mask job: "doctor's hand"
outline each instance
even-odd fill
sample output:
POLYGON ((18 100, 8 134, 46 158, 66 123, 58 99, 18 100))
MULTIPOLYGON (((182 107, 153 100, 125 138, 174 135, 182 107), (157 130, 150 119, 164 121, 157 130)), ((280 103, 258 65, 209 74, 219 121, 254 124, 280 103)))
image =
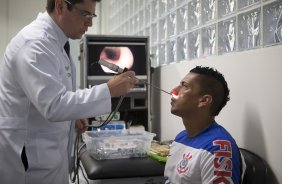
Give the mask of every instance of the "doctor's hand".
POLYGON ((123 95, 130 92, 130 91, 134 86, 135 84, 139 82, 139 81, 135 76, 135 72, 133 71, 128 71, 121 74, 115 76, 107 82, 107 84, 109 88, 111 96, 112 97, 117 97, 123 95))
POLYGON ((80 120, 76 120, 75 126, 76 130, 76 132, 79 136, 80 135, 86 131, 88 127, 87 128, 88 124, 89 126, 88 119, 78 119, 80 120))

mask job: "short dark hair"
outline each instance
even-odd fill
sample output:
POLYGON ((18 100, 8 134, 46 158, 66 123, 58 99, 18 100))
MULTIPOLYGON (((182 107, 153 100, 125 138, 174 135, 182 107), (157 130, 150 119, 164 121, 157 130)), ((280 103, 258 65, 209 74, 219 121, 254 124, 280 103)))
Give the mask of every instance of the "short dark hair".
MULTIPOLYGON (((46 9, 48 13, 52 13, 54 11, 55 5, 55 0, 47 0, 47 2, 46 9)), ((73 5, 78 3, 82 3, 85 1, 83 0, 68 0, 68 2, 69 2, 73 5)), ((72 6, 71 5, 67 3, 68 10, 71 10, 72 8, 72 6)), ((102 0, 93 0, 91 1, 99 2, 102 0)))
POLYGON ((213 98, 212 105, 211 103, 210 115, 215 116, 219 114, 219 113, 222 109, 227 103, 230 99, 229 94, 230 91, 223 75, 215 69, 210 67, 197 66, 191 70, 190 71, 190 72, 200 74, 199 78, 195 79, 197 80, 198 79, 201 90, 201 93, 205 94, 206 93, 210 94, 213 98))

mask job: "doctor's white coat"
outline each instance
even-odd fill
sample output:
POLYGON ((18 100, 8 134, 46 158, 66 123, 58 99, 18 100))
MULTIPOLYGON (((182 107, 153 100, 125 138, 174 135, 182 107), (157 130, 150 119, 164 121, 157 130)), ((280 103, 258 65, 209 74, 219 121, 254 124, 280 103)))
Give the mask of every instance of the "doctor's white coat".
POLYGON ((75 90, 75 70, 74 63, 69 60, 63 48, 64 44, 67 42, 67 38, 62 31, 53 21, 46 12, 39 15, 36 20, 19 32, 17 36, 11 41, 6 50, 3 62, 0 67, 0 184, 68 184, 68 154, 73 143, 74 120, 81 118, 93 117, 98 114, 102 114, 110 112, 111 108, 111 100, 109 90, 106 84, 99 85, 90 89, 79 90, 75 90), (23 147, 25 147, 29 168, 25 171, 21 158, 21 154, 23 147))

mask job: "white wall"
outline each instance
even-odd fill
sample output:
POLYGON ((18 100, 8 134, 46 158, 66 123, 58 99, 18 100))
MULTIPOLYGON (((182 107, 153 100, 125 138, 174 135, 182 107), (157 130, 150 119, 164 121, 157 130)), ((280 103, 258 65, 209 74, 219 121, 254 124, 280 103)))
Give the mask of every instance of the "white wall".
MULTIPOLYGON (((218 116, 217 121, 227 129, 233 136, 240 147, 246 148, 258 154, 266 160, 274 171, 280 183, 282 183, 282 162, 281 158, 282 146, 282 100, 281 96, 282 92, 282 85, 281 81, 282 75, 281 68, 282 70, 282 45, 272 47, 223 55, 224 56, 213 57, 164 66, 160 68, 160 84, 161 88, 169 91, 178 84, 181 79, 196 65, 210 66, 214 67, 223 73, 229 85, 231 100, 218 116)), ((184 129, 181 119, 170 114, 170 96, 162 92, 160 98, 160 130, 161 140, 173 139, 179 131, 184 129)))
POLYGON ((4 52, 7 45, 11 38, 15 36, 19 30, 20 30, 26 25, 36 18, 36 17, 40 11, 44 11, 46 6, 46 1, 44 0, 23 0, 25 1, 17 0, 0 0, 0 41, 1 39, 0 48, 0 62, 2 62, 4 52))

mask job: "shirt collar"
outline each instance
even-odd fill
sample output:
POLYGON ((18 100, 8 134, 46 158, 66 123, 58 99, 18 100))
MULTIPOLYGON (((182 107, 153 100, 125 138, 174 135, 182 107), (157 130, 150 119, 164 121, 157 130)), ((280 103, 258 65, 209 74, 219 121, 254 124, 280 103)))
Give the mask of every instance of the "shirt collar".
POLYGON ((61 48, 63 49, 65 44, 68 40, 68 38, 62 30, 54 21, 48 13, 46 10, 44 13, 40 13, 37 18, 39 20, 46 22, 50 27, 51 28, 49 33, 58 43, 60 47, 61 48))

